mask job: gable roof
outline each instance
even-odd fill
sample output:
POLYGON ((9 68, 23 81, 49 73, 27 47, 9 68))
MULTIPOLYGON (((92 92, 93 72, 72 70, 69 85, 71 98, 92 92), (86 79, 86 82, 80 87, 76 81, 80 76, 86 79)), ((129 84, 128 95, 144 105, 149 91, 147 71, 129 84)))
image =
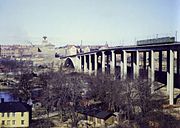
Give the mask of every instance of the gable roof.
POLYGON ((0 112, 25 112, 30 111, 30 106, 28 104, 21 102, 2 102, 4 103, 0 103, 0 112))
POLYGON ((102 111, 96 114, 97 119, 98 118, 103 119, 105 120, 114 115, 112 112, 102 111))
POLYGON ((112 113, 114 112, 105 111, 101 111, 103 110, 92 108, 94 109, 81 109, 77 110, 77 112, 85 115, 95 117, 100 119, 104 119, 105 120, 112 116, 116 116, 112 113))

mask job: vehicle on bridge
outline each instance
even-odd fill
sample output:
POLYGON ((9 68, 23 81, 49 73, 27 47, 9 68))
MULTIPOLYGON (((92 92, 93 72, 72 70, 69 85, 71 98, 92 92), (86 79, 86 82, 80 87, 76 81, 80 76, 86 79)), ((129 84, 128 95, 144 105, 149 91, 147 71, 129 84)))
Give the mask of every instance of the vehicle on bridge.
POLYGON ((155 38, 153 39, 141 40, 137 41, 137 45, 139 46, 146 45, 150 45, 161 44, 165 44, 174 43, 175 41, 175 37, 163 37, 159 38, 155 38))

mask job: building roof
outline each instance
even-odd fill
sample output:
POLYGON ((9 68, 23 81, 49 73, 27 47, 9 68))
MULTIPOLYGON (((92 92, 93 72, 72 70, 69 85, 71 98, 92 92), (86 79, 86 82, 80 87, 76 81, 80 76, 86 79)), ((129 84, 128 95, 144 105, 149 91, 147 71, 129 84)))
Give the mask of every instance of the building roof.
POLYGON ((28 104, 21 102, 4 102, 0 103, 0 112, 26 112, 30 110, 30 106, 28 104))
POLYGON ((97 112, 96 117, 101 119, 105 119, 105 120, 114 115, 112 112, 102 111, 98 113, 97 112))
POLYGON ((103 110, 92 108, 94 109, 84 109, 86 108, 82 109, 82 108, 78 110, 77 111, 77 112, 85 115, 95 117, 100 119, 104 119, 105 120, 112 116, 114 116, 113 112, 105 111, 101 111, 103 110))

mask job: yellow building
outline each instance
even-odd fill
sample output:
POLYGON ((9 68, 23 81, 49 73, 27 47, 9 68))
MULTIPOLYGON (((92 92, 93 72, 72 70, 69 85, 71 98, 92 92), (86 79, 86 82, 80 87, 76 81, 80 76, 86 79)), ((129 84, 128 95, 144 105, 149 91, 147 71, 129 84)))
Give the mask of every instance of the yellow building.
POLYGON ((28 104, 21 102, 5 102, 2 100, 1 99, 0 108, 0 127, 5 127, 3 128, 8 127, 8 128, 12 127, 15 128, 19 127, 18 128, 22 127, 25 128, 29 127, 29 125, 31 117, 31 108, 28 104))

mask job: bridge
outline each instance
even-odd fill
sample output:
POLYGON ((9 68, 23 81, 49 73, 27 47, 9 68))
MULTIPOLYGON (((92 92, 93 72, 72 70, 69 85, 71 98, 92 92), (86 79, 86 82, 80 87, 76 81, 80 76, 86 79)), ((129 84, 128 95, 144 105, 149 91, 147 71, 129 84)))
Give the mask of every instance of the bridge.
POLYGON ((113 47, 111 48, 84 53, 80 53, 75 55, 67 56, 62 58, 64 67, 69 67, 73 68, 77 71, 96 75, 99 72, 112 74, 117 78, 125 79, 128 75, 135 79, 145 74, 151 82, 151 92, 153 93, 155 89, 154 85, 154 81, 158 81, 164 83, 167 89, 167 93, 169 96, 169 104, 172 105, 174 104, 174 87, 180 88, 180 42, 174 41, 169 41, 169 42, 146 44, 142 45, 124 46, 113 47))

